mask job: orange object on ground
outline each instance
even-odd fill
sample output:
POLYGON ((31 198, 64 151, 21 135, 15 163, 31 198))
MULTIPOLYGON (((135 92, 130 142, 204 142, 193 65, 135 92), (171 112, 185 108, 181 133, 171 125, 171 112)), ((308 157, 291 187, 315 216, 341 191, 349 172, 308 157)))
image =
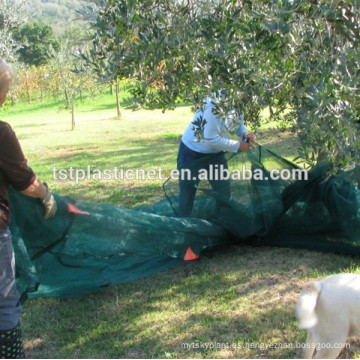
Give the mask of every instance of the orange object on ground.
POLYGON ((195 254, 193 251, 190 246, 187 249, 187 250, 184 256, 184 260, 187 261, 191 261, 199 259, 200 256, 195 254))

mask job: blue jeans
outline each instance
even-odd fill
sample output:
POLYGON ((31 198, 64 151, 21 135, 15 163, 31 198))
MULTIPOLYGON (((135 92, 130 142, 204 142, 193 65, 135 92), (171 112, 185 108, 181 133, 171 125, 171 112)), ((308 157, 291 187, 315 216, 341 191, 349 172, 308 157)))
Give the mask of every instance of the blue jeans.
MULTIPOLYGON (((209 166, 213 164, 212 169, 217 165, 218 170, 222 165, 223 169, 228 169, 225 153, 221 152, 214 154, 205 154, 196 152, 190 149, 181 141, 179 148, 177 162, 177 167, 179 170, 184 169, 189 169, 191 174, 190 179, 186 178, 179 178, 179 203, 181 214, 183 217, 191 216, 197 188, 200 181, 198 178, 200 170, 206 170, 210 178, 211 167, 209 166)), ((212 190, 221 194, 226 200, 230 200, 231 196, 231 191, 230 180, 209 180, 212 190)), ((221 205, 217 201, 217 211, 221 205)))
POLYGON ((15 261, 11 234, 9 230, 0 230, 0 330, 9 330, 14 328, 19 323, 21 311, 21 306, 19 302, 19 295, 16 288, 15 277, 15 261))

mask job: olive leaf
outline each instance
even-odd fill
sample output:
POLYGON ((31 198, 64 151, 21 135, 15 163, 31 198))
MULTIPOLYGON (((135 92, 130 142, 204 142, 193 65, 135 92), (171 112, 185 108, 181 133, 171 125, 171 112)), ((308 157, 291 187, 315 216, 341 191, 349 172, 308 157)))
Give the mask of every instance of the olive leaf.
POLYGON ((197 142, 199 142, 204 139, 204 128, 207 122, 203 117, 204 116, 200 115, 191 123, 195 126, 191 127, 194 132, 195 137, 197 138, 197 142))

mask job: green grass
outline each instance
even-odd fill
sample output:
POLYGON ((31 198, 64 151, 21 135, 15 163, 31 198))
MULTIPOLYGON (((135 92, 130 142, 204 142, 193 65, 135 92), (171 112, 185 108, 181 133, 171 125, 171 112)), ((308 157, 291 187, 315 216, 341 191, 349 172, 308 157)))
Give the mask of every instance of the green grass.
MULTIPOLYGON (((292 358, 300 356, 294 345, 304 341, 306 332, 298 330, 294 316, 294 307, 299 290, 308 280, 322 277, 328 274, 345 271, 360 272, 357 258, 302 250, 262 247, 232 246, 221 250, 203 253, 198 261, 190 262, 146 278, 104 289, 88 296, 74 299, 38 299, 26 301, 23 309, 22 326, 27 356, 31 358, 292 358)), ((83 168, 88 164, 104 169, 122 165, 127 168, 157 168, 160 164, 166 173, 175 167, 179 138, 192 117, 190 107, 182 107, 168 112, 139 110, 135 112, 123 108, 123 119, 116 119, 115 99, 107 94, 92 101, 87 101, 77 106, 76 130, 71 131, 71 114, 55 105, 22 105, 0 113, 0 117, 11 124, 17 133, 31 166, 42 180, 46 181, 53 190, 60 194, 91 202, 107 203, 127 207, 151 204, 163 198, 161 181, 83 181, 77 184, 71 181, 57 181, 52 178, 52 168, 83 168)), ((290 160, 296 156, 296 142, 290 135, 267 127, 258 131, 259 142, 280 153, 290 160)), ((353 342, 351 348, 343 352, 341 357, 356 358, 360 356, 360 348, 353 342)))

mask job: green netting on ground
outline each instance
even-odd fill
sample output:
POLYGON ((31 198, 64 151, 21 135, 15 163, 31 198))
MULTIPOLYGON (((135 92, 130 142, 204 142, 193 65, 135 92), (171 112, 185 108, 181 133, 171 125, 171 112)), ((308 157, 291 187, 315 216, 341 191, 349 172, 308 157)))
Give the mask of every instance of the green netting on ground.
MULTIPOLYGON (((10 192, 12 219, 11 226, 16 256, 18 287, 22 294, 32 297, 70 297, 82 295, 107 286, 140 278, 181 263, 189 247, 198 255, 205 249, 213 249, 233 243, 244 243, 258 245, 296 247, 351 254, 360 254, 360 216, 359 167, 335 177, 325 177, 326 164, 319 165, 310 172, 308 180, 271 180, 270 171, 274 169, 290 171, 298 167, 263 147, 259 146, 249 152, 228 155, 228 165, 232 175, 230 182, 231 198, 213 190, 205 180, 199 183, 191 217, 182 217, 178 199, 179 186, 177 180, 169 180, 164 184, 165 198, 155 205, 129 209, 101 204, 91 204, 55 195, 58 205, 58 213, 54 219, 43 221, 43 209, 38 200, 26 197, 14 191, 10 192), (237 180, 238 175, 243 171, 243 166, 262 175, 262 179, 237 180)), ((207 163, 213 154, 187 166, 196 168, 207 163)))

